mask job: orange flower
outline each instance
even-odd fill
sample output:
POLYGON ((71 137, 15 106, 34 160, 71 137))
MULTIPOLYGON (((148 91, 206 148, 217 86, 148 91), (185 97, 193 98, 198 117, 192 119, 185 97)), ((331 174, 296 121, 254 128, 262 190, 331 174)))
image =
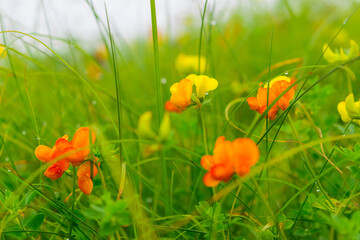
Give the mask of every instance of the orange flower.
POLYGON ((187 79, 183 79, 178 83, 173 84, 170 89, 170 92, 172 93, 169 104, 168 102, 166 106, 168 111, 180 112, 182 111, 191 104, 191 99, 193 88, 193 84, 191 80, 187 79))
MULTIPOLYGON (((68 136, 66 135, 58 139, 53 147, 53 148, 43 145, 39 145, 35 150, 35 154, 38 159, 44 162, 48 162, 52 161, 56 159, 57 161, 47 168, 44 174, 46 176, 53 180, 55 180, 62 176, 63 172, 69 168, 69 164, 72 163, 73 166, 77 166, 87 159, 90 152, 89 146, 90 128, 88 127, 82 127, 77 130, 71 142, 68 141, 68 136)), ((92 131, 91 137, 93 144, 95 141, 95 135, 92 131)))
MULTIPOLYGON (((80 166, 77 172, 78 180, 78 185, 80 189, 84 194, 88 195, 92 192, 93 186, 93 182, 91 176, 91 165, 90 161, 87 161, 80 166)), ((97 167, 98 167, 100 166, 100 163, 97 163, 98 166, 97 166, 94 163, 93 166, 93 170, 92 168, 93 174, 92 178, 93 177, 95 177, 97 175, 98 171, 97 167)), ((96 157, 95 162, 98 160, 96 157)))
POLYGON ((214 147, 213 156, 209 155, 203 156, 201 160, 201 165, 209 172, 205 174, 203 180, 205 185, 209 187, 213 187, 218 185, 222 181, 228 182, 235 173, 241 176, 249 173, 251 167, 256 164, 259 158, 259 150, 257 146, 251 139, 247 138, 238 138, 232 142, 226 141, 224 136, 220 136, 217 140, 214 147))
POLYGON ((218 81, 205 75, 200 75, 190 74, 184 79, 179 82, 174 84, 170 87, 170 91, 172 95, 169 102, 168 100, 165 105, 165 110, 171 112, 175 112, 180 113, 186 109, 189 105, 194 104, 198 104, 198 105, 204 101, 204 99, 208 92, 215 90, 218 86, 218 81), (193 92, 193 86, 195 87, 193 92))
MULTIPOLYGON (((267 106, 271 104, 274 100, 292 84, 293 84, 295 80, 284 76, 280 76, 270 81, 270 84, 265 84, 262 88, 261 86, 258 90, 257 96, 248 98, 247 101, 251 109, 256 111, 262 114, 266 110, 267 106), (267 105, 267 98, 269 98, 269 102, 267 105), (269 91, 269 96, 267 95, 269 91), (269 85, 269 90, 268 88, 269 85)), ((289 105, 289 103, 293 98, 295 94, 295 86, 294 86, 284 94, 268 112, 268 119, 274 120, 279 109, 285 110, 289 105)), ((258 84, 263 85, 263 83, 258 84)))

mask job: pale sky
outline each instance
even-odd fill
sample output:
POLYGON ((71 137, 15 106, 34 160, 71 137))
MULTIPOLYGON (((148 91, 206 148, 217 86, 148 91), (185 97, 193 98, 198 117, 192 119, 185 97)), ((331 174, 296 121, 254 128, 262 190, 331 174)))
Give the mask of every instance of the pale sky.
MULTIPOLYGON (((48 35, 50 30, 51 35, 61 37, 67 37, 68 32, 77 39, 88 41, 98 37, 98 29, 91 10, 84 0, 0 0, 0 12, 3 17, 5 25, 5 30, 17 30, 28 33, 34 32, 48 35), (46 16, 48 20, 48 27, 45 20, 46 16)), ((106 23, 106 18, 104 4, 106 3, 111 24, 126 40, 130 40, 138 36, 148 35, 151 28, 150 0, 92 0, 99 15, 106 23)), ((192 15, 200 25, 200 7, 203 8, 205 0, 156 0, 158 23, 159 29, 167 29, 167 25, 170 21, 171 29, 171 36, 183 30, 183 19, 187 16, 192 15)), ((229 13, 233 10, 235 5, 241 4, 244 6, 248 5, 252 2, 260 2, 255 0, 209 0, 209 8, 216 2, 215 13, 229 13)), ((261 0, 268 4, 277 0, 261 0)))

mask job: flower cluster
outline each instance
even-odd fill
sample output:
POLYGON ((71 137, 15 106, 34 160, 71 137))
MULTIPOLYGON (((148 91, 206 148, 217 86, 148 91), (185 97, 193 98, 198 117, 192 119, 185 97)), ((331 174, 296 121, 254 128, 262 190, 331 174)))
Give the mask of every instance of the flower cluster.
POLYGON ((209 187, 213 187, 218 185, 222 181, 228 182, 235 173, 240 176, 246 175, 250 170, 251 167, 256 164, 259 158, 259 150, 256 144, 251 139, 247 138, 238 138, 232 142, 225 140, 225 136, 220 136, 216 141, 215 146, 213 152, 213 156, 209 155, 203 156, 201 160, 201 165, 209 172, 205 174, 203 180, 205 185, 209 187))
POLYGON ((352 120, 359 125, 360 125, 360 100, 356 102, 355 102, 353 94, 349 94, 346 99, 338 104, 337 109, 341 117, 342 121, 346 122, 350 122, 352 120))
POLYGON ((173 84, 170 88, 171 96, 170 100, 165 103, 165 109, 170 112, 175 112, 179 113, 183 111, 188 107, 193 104, 198 104, 204 101, 205 96, 208 92, 216 89, 218 85, 218 81, 216 79, 203 75, 198 75, 192 74, 183 79, 177 83, 173 84), (193 90, 195 85, 195 91, 193 90))
MULTIPOLYGON (((247 99, 247 101, 251 109, 256 111, 262 114, 271 103, 281 94, 292 84, 293 84, 295 80, 285 76, 280 76, 275 78, 268 83, 265 84, 261 83, 256 97, 251 97, 247 99)), ((293 98, 295 94, 295 86, 294 86, 284 94, 268 112, 268 119, 275 120, 279 108, 284 111, 289 105, 289 103, 293 98)))
MULTIPOLYGON (((67 134, 57 140, 52 148, 44 145, 39 145, 35 150, 35 155, 40 161, 47 162, 55 162, 48 167, 44 174, 48 178, 55 180, 61 177, 71 164, 75 167, 81 165, 79 168, 77 173, 78 177, 78 185, 81 191, 88 195, 91 193, 93 187, 93 183, 91 178, 97 174, 97 168, 99 164, 91 166, 89 159, 90 149, 90 137, 93 144, 95 141, 95 135, 93 131, 91 131, 89 127, 81 127, 76 132, 72 140, 69 142, 67 134), (91 167, 94 171, 91 174, 91 167)), ((99 159, 95 158, 95 162, 99 159)))
POLYGON ((324 59, 328 61, 330 63, 343 62, 348 60, 359 55, 359 48, 356 42, 352 40, 350 40, 350 48, 347 52, 346 54, 343 49, 344 48, 340 48, 340 50, 333 52, 327 44, 326 43, 323 47, 324 56, 323 54, 324 59))

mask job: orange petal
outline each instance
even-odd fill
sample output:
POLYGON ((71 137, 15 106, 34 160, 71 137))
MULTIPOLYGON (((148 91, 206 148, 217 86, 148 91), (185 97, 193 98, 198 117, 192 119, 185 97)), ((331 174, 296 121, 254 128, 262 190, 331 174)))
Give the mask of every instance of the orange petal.
POLYGON ((231 142, 225 140, 225 137, 221 136, 216 141, 213 153, 214 157, 214 164, 222 164, 231 165, 233 160, 232 157, 231 142))
MULTIPOLYGON (((89 136, 90 128, 88 127, 80 127, 75 133, 73 138, 71 142, 74 147, 76 148, 80 148, 84 147, 89 146, 90 140, 90 134, 89 136)), ((94 144, 96 137, 94 131, 91 131, 91 139, 93 144, 94 144)))
POLYGON ((203 178, 203 183, 204 181, 205 186, 210 187, 214 187, 218 185, 221 182, 217 180, 212 177, 210 173, 206 173, 203 178))
POLYGON ((260 154, 258 147, 255 142, 248 138, 238 138, 232 142, 232 147, 234 155, 234 159, 235 159, 234 163, 237 174, 241 176, 249 172, 250 171, 250 167, 254 165, 258 162, 260 154))
POLYGON ((247 101, 250 107, 250 109, 257 111, 259 111, 260 107, 259 105, 256 97, 251 97, 247 99, 247 101))
MULTIPOLYGON (((77 172, 77 175, 79 178, 83 176, 91 177, 91 168, 90 161, 88 161, 86 162, 80 166, 77 172)), ((93 164, 93 177, 97 175, 98 171, 98 170, 95 164, 93 164)), ((98 167, 100 164, 101 163, 98 163, 98 167)))
POLYGON ((51 160, 51 148, 47 146, 43 145, 39 145, 35 150, 35 154, 36 156, 40 161, 47 162, 51 160))
POLYGON ((233 167, 231 165, 227 165, 226 163, 222 164, 218 164, 212 167, 210 171, 212 177, 216 180, 229 181, 230 179, 234 173, 233 167))
POLYGON ((60 166, 56 164, 52 164, 52 165, 48 167, 44 174, 47 177, 53 180, 55 180, 61 177, 64 171, 62 170, 61 166, 60 166))
POLYGON ((88 195, 92 192, 93 186, 93 181, 89 178, 91 177, 85 176, 83 176, 78 178, 78 185, 80 189, 84 194, 88 195))
POLYGON ((202 157, 200 162, 202 166, 203 166, 205 170, 209 171, 210 169, 214 164, 214 157, 209 155, 206 155, 202 157))
POLYGON ((182 112, 182 110, 178 108, 174 105, 170 102, 172 101, 167 101, 165 104, 165 110, 169 112, 173 112, 180 113, 182 112))

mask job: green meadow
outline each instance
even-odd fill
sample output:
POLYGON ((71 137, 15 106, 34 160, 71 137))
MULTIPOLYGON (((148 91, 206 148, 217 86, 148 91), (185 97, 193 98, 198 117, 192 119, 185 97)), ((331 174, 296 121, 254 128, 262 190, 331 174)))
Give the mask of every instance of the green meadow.
POLYGON ((184 15, 180 31, 170 24, 164 29, 159 29, 155 0, 150 0, 148 4, 151 14, 149 34, 129 40, 120 34, 106 8, 96 8, 88 0, 89 17, 96 19, 99 35, 97 42, 89 35, 89 42, 58 36, 56 29, 49 25, 52 35, 47 35, 4 27, 1 17, 0 60, 0 240, 23 239, 180 239, 360 239, 360 143, 360 49, 360 5, 354 1, 302 1, 288 0, 276 1, 271 8, 264 7, 261 1, 251 1, 247 7, 241 4, 230 11, 217 11, 216 1, 194 3, 197 15, 184 15))

